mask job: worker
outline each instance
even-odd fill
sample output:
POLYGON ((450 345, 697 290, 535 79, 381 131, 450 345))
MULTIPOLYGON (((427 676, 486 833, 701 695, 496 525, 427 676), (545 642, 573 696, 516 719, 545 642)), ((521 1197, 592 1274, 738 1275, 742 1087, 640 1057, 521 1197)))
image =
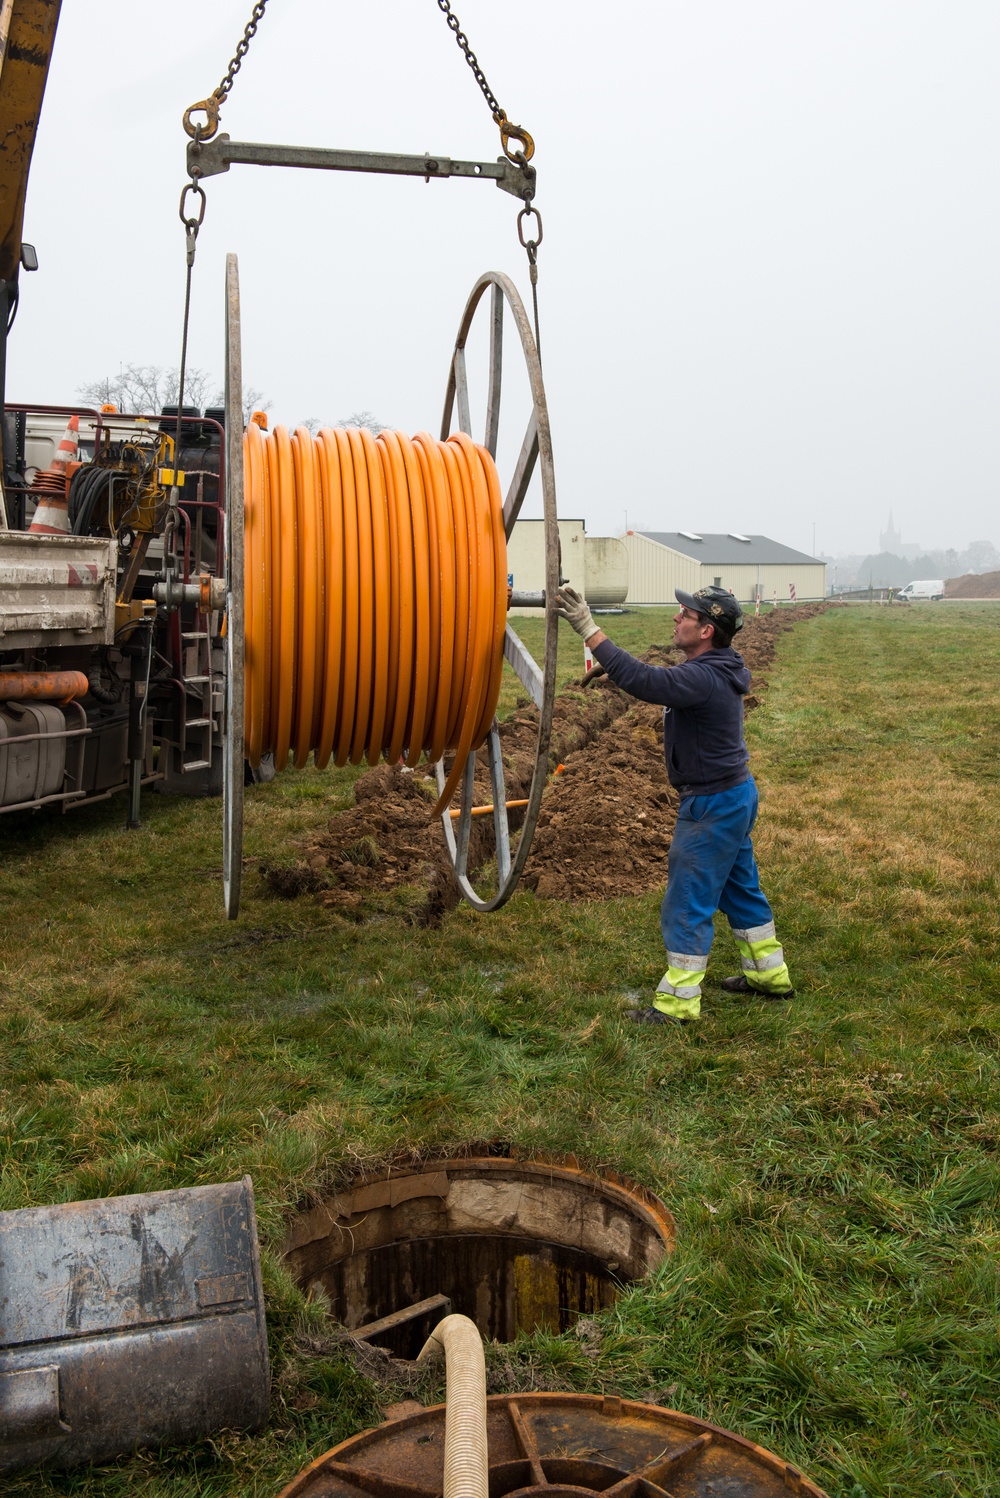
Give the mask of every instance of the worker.
POLYGON ((701 984, 707 972, 715 911, 720 908, 728 919, 741 956, 741 974, 721 980, 724 991, 777 1000, 791 999, 794 993, 770 907, 760 887, 750 835, 757 814, 758 794, 749 770, 743 731, 743 699, 750 686, 750 673, 731 642, 744 623, 741 608, 732 594, 718 586, 674 593, 681 607, 674 620, 673 644, 683 652, 686 660, 670 668, 647 665, 616 645, 596 626, 585 599, 568 585, 558 593, 558 609, 618 686, 640 700, 662 704, 664 745, 668 777, 681 798, 668 858, 668 877, 660 922, 669 965, 650 1006, 630 1009, 628 1019, 646 1025, 694 1022, 700 1015, 701 984))

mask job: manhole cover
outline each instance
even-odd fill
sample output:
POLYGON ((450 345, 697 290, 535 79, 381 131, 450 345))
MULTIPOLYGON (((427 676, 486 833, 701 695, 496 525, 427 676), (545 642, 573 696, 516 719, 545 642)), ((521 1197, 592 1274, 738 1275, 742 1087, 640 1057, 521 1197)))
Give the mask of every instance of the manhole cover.
MULTIPOLYGON (((677 1412, 609 1397, 555 1393, 492 1396, 486 1401, 490 1498, 590 1498, 598 1492, 609 1498, 776 1498, 791 1493, 806 1498, 826 1498, 821 1489, 780 1457, 734 1434, 677 1412)), ((306 1468, 283 1491, 279 1498, 438 1498, 442 1492, 445 1421, 443 1405, 381 1426, 340 1444, 306 1468)))
POLYGON ((669 1212, 653 1194, 620 1179, 589 1177, 571 1161, 463 1156, 394 1169, 377 1179, 364 1179, 296 1219, 284 1246, 285 1261, 300 1287, 327 1296, 334 1316, 352 1331, 389 1319, 389 1325, 365 1334, 398 1357, 415 1358, 431 1328, 449 1310, 469 1316, 486 1338, 509 1342, 518 1331, 565 1331, 578 1317, 612 1305, 621 1288, 654 1270, 673 1246, 676 1226, 669 1212), (414 1316, 407 1313, 426 1299, 426 1310, 414 1316))

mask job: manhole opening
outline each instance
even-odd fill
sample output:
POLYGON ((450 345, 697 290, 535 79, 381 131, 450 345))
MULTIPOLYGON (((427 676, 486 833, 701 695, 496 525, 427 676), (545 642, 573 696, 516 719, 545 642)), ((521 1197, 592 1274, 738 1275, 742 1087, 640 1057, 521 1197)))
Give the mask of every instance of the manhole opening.
POLYGON ((294 1219, 284 1250, 286 1263, 298 1284, 309 1293, 323 1293, 336 1320, 399 1357, 415 1358, 433 1325, 449 1310, 470 1316, 485 1337, 505 1343, 521 1331, 567 1331, 579 1317, 611 1306, 623 1288, 653 1271, 672 1248, 676 1229, 670 1213, 651 1192, 619 1178, 598 1178, 585 1174, 573 1162, 475 1156, 434 1160, 365 1178, 294 1219))

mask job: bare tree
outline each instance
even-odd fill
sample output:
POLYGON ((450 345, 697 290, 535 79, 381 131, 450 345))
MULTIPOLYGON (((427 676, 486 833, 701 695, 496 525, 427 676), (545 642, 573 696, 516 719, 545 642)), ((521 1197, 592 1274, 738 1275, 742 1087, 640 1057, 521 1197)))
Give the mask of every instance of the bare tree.
MULTIPOLYGON (((177 404, 179 388, 179 369, 153 365, 128 364, 121 366, 117 376, 111 375, 80 387, 77 392, 80 399, 93 404, 114 404, 122 415, 159 414, 164 406, 177 404)), ((192 368, 185 371, 184 403, 202 408, 221 405, 223 399, 216 380, 205 370, 192 368)))
POLYGON ((972 542, 960 556, 960 565, 968 572, 982 573, 1000 568, 1000 555, 992 542, 984 539, 972 542))
POLYGON ((306 429, 313 437, 319 429, 332 426, 340 428, 353 427, 365 428, 375 435, 382 431, 388 429, 370 411, 364 410, 352 414, 336 422, 325 421, 315 417, 311 417, 301 420, 297 425, 306 429))
MULTIPOLYGON (((79 387, 77 393, 80 400, 90 405, 113 404, 122 415, 158 415, 166 406, 178 404, 179 369, 161 366, 129 364, 121 366, 117 376, 112 375, 79 387)), ((203 410, 224 405, 224 394, 215 378, 209 372, 195 368, 185 370, 184 404, 203 410)), ((255 387, 244 387, 242 400, 244 425, 255 410, 268 410, 271 404, 255 387)))
POLYGON ((382 423, 368 410, 363 410, 351 414, 336 424, 341 427, 359 427, 368 429, 374 435, 388 428, 382 423))

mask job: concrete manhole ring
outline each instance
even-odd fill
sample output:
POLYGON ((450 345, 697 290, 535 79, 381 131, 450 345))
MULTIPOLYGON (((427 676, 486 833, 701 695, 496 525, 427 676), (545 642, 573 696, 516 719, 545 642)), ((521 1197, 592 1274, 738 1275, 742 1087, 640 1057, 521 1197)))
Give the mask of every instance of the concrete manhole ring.
POLYGON ((565 1331, 580 1315, 597 1313, 613 1303, 622 1288, 653 1272, 672 1249, 676 1235, 674 1219, 660 1200, 643 1188, 616 1176, 595 1177, 582 1170, 574 1159, 469 1154, 404 1165, 356 1180, 350 1187, 294 1219, 283 1248, 286 1265, 301 1288, 327 1298, 333 1316, 351 1330, 366 1330, 373 1323, 391 1323, 368 1338, 400 1357, 414 1357, 433 1324, 449 1309, 471 1317, 485 1337, 508 1342, 520 1331, 565 1331), (435 1303, 408 1319, 405 1311, 427 1300, 435 1303))

